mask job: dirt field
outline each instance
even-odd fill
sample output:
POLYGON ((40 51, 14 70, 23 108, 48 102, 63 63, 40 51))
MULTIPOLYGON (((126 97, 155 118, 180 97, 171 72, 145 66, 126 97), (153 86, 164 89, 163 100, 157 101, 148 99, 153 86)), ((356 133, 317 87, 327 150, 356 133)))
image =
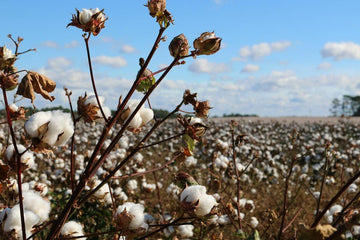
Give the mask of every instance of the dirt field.
POLYGON ((338 122, 339 121, 349 121, 353 122, 357 124, 360 124, 360 117, 240 117, 236 118, 212 118, 211 120, 219 121, 242 120, 247 122, 250 121, 254 121, 269 122, 273 121, 286 122, 296 122, 300 124, 308 122, 318 122, 331 123, 333 124, 338 122))

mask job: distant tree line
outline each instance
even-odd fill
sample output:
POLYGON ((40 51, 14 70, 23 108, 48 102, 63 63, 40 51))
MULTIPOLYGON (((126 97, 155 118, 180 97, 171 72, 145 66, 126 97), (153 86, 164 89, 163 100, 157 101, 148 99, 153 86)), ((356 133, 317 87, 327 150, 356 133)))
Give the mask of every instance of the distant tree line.
POLYGON ((342 95, 342 99, 336 98, 332 100, 332 105, 330 109, 330 112, 332 116, 360 116, 360 96, 342 95))

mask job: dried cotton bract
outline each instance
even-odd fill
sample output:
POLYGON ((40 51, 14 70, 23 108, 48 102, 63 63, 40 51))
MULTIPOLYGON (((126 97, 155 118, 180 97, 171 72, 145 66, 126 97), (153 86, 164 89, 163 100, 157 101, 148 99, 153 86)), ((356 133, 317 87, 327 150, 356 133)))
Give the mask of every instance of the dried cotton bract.
POLYGON ((65 113, 61 111, 49 111, 47 112, 38 112, 32 115, 29 119, 25 124, 25 130, 27 135, 37 142, 45 143, 50 146, 63 146, 74 133, 74 129, 73 122, 69 113, 65 113))
MULTIPOLYGON (((78 111, 79 113, 83 118, 85 122, 104 122, 104 120, 95 95, 91 95, 87 96, 86 93, 84 97, 80 96, 77 103, 78 103, 78 111)), ((111 111, 108 107, 104 107, 103 105, 105 98, 100 96, 99 97, 99 101, 103 111, 106 118, 109 118, 111 115, 111 111)))
POLYGON ((211 195, 206 194, 206 189, 204 186, 198 185, 194 185, 188 187, 184 189, 180 196, 180 198, 181 204, 184 209, 190 213, 195 213, 197 217, 202 217, 210 213, 214 206, 217 204, 215 198, 211 195))

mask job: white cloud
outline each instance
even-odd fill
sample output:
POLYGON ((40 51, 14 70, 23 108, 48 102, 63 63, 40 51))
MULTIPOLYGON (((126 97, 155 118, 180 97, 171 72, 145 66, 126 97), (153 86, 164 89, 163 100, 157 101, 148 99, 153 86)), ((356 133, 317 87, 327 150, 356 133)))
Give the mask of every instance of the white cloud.
POLYGON ((43 42, 41 45, 45 47, 52 48, 59 48, 59 44, 55 42, 51 41, 45 41, 47 42, 43 42))
POLYGON ((291 42, 287 41, 281 41, 279 42, 274 42, 270 44, 272 50, 275 51, 282 51, 291 46, 291 42))
POLYGON ((327 57, 332 58, 335 60, 352 59, 360 59, 360 45, 356 43, 352 42, 339 42, 341 43, 333 42, 330 42, 326 43, 321 51, 322 56, 325 58, 327 57))
POLYGON ((74 48, 79 46, 79 42, 74 40, 69 43, 65 44, 65 47, 68 48, 74 48))
POLYGON ((320 63, 317 67, 317 69, 323 70, 327 70, 331 69, 332 65, 331 63, 327 62, 322 62, 324 63, 320 63))
POLYGON ((127 45, 123 45, 121 49, 121 52, 126 53, 132 53, 136 51, 136 50, 133 46, 126 44, 127 45))
POLYGON ((214 3, 218 5, 219 5, 223 4, 224 0, 214 0, 214 3))
POLYGON ((239 50, 240 60, 245 61, 250 60, 248 59, 255 60, 255 61, 263 58, 266 56, 268 56, 274 52, 283 51, 291 45, 291 42, 287 41, 278 41, 280 42, 275 42, 269 43, 265 42, 263 43, 257 44, 250 46, 252 47, 248 46, 243 47, 239 50))
POLYGON ((260 69, 261 68, 257 65, 247 64, 249 65, 244 66, 241 72, 246 73, 251 73, 258 72, 260 69))
POLYGON ((227 64, 223 63, 214 63, 210 62, 206 59, 202 58, 203 59, 198 59, 192 63, 189 67, 189 70, 193 72, 200 73, 211 73, 209 74, 216 73, 221 73, 230 71, 230 68, 227 64))
POLYGON ((118 56, 112 57, 103 55, 101 56, 100 56, 93 58, 93 62, 98 64, 103 65, 110 66, 114 68, 119 68, 123 67, 127 65, 127 60, 122 57, 118 56))

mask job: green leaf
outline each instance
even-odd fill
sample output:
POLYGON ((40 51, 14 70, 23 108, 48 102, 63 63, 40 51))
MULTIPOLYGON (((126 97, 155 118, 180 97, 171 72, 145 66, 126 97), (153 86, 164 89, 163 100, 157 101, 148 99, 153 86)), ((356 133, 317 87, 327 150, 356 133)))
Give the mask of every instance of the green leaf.
POLYGON ((196 142, 196 140, 192 139, 188 134, 184 134, 183 137, 183 139, 186 144, 188 149, 191 154, 192 156, 193 154, 193 152, 195 148, 196 142))
POLYGON ((258 231, 257 230, 253 230, 255 231, 246 239, 249 240, 260 240, 260 236, 258 231))

